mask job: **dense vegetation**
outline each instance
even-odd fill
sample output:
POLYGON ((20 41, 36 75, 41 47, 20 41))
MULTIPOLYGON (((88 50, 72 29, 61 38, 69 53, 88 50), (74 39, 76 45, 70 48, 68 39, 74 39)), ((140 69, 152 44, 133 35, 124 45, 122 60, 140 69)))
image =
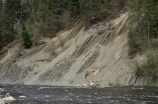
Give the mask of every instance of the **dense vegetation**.
POLYGON ((95 23, 105 18, 109 19, 114 16, 124 7, 125 3, 126 0, 0 0, 0 49, 4 46, 11 42, 15 39, 19 39, 24 40, 24 46, 26 42, 22 34, 27 31, 28 32, 35 35, 30 39, 29 40, 34 42, 36 42, 40 36, 47 36, 51 37, 55 36, 56 32, 57 32, 70 26, 80 19, 84 22, 87 27, 91 25, 93 23, 95 23), (22 22, 26 26, 26 30, 22 30, 22 22))
POLYGON ((158 54, 157 53, 158 51, 151 51, 153 52, 149 52, 146 56, 147 56, 147 60, 142 63, 141 65, 137 64, 138 65, 137 68, 136 74, 137 76, 150 77, 150 79, 154 80, 158 78, 158 63, 157 65, 158 61, 158 54))
POLYGON ((158 34, 158 1, 156 0, 128 0, 128 2, 129 6, 128 6, 131 13, 130 17, 131 25, 130 23, 129 40, 129 55, 136 54, 134 53, 138 52, 155 48, 158 46, 158 40, 157 42, 158 34))
POLYGON ((147 56, 147 60, 142 63, 137 65, 137 69, 136 74, 138 76, 145 76, 154 79, 158 77, 158 42, 158 0, 128 0, 128 9, 130 12, 130 16, 129 21, 130 19, 130 23, 129 28, 130 26, 129 33, 129 52, 128 52, 130 56, 132 56, 138 53, 147 53, 146 58, 147 56))

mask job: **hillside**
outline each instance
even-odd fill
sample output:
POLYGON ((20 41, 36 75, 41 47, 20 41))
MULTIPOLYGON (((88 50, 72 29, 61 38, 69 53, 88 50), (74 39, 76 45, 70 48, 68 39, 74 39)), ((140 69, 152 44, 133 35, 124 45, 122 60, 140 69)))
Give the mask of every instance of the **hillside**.
POLYGON ((115 19, 108 21, 105 20, 94 25, 86 30, 82 22, 78 22, 75 26, 69 29, 59 32, 57 36, 52 38, 45 38, 41 39, 37 46, 35 46, 29 49, 23 49, 21 42, 14 42, 10 46, 6 47, 1 51, 0 64, 0 84, 14 84, 37 85, 50 85, 69 86, 92 85, 101 85, 105 86, 114 85, 147 85, 151 81, 144 78, 135 77, 135 73, 133 60, 137 59, 138 61, 142 61, 143 57, 141 56, 137 56, 133 59, 130 59, 127 52, 128 48, 128 41, 127 37, 128 29, 128 13, 123 13, 115 19))

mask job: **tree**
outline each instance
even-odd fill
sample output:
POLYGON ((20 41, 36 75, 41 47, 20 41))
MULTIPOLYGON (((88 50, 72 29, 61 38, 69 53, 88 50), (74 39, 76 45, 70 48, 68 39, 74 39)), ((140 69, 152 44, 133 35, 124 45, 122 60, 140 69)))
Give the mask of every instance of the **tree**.
POLYGON ((79 0, 80 6, 80 10, 81 16, 83 20, 88 22, 88 23, 92 20, 95 22, 102 19, 102 18, 106 16, 104 14, 106 13, 103 13, 102 7, 103 7, 106 2, 107 4, 107 0, 79 0))
POLYGON ((60 0, 48 0, 48 4, 47 2, 48 8, 48 21, 51 22, 51 20, 55 20, 60 18, 61 12, 62 8, 61 10, 60 4, 60 0))
POLYGON ((47 0, 39 0, 39 6, 36 17, 38 21, 41 21, 46 22, 48 17, 48 11, 47 4, 47 0))
POLYGON ((38 11, 39 5, 39 0, 33 0, 33 16, 35 19, 38 11))
POLYGON ((79 12, 79 0, 68 0, 67 6, 68 8, 69 13, 70 11, 71 16, 75 17, 78 16, 79 12))
POLYGON ((60 1, 58 0, 45 0, 47 1, 43 0, 39 0, 39 5, 37 13, 37 20, 45 22, 47 24, 49 24, 53 19, 53 21, 60 18, 61 12, 60 1))
POLYGON ((15 10, 14 0, 6 0, 4 7, 4 11, 3 22, 4 26, 3 24, 4 28, 3 32, 4 30, 3 36, 4 34, 4 41, 7 43, 13 41, 14 37, 14 32, 15 34, 14 27, 16 13, 15 10))
POLYGON ((8 43, 13 41, 14 39, 14 37, 16 33, 16 30, 15 32, 16 27, 15 25, 20 17, 21 12, 20 11, 19 9, 21 4, 21 1, 19 0, 13 1, 15 0, 6 0, 3 8, 4 10, 3 17, 2 21, 3 19, 3 38, 5 43, 8 43))
POLYGON ((3 14, 2 11, 3 5, 2 0, 0 0, 0 50, 2 46, 3 41, 2 43, 2 18, 3 14))
POLYGON ((24 43, 25 48, 30 48, 32 45, 31 37, 28 31, 27 31, 24 23, 22 23, 22 36, 24 43))
MULTIPOLYGON (((134 31, 132 35, 133 39, 131 40, 136 41, 131 43, 136 43, 137 41, 137 45, 140 47, 136 50, 138 51, 142 51, 150 48, 154 45, 152 43, 151 45, 153 39, 157 39, 158 37, 158 12, 157 14, 158 8, 157 10, 158 1, 156 0, 128 0, 128 7, 131 14, 130 17, 131 25, 130 27, 134 29, 131 31, 134 31)), ((130 45, 133 46, 135 45, 130 45)))
POLYGON ((41 22, 43 26, 42 29, 43 27, 43 31, 39 32, 41 33, 45 35, 45 34, 49 34, 52 33, 52 34, 60 30, 60 22, 62 9, 60 3, 61 5, 61 1, 59 0, 39 0, 39 5, 36 17, 37 21, 41 22))
POLYGON ((141 4, 142 11, 141 13, 142 17, 146 17, 141 20, 144 21, 144 25, 148 28, 145 28, 147 32, 147 40, 148 46, 147 50, 148 49, 151 47, 149 43, 150 43, 151 40, 157 38, 158 36, 158 32, 157 34, 158 30, 158 18, 157 9, 158 1, 154 0, 141 0, 142 6, 141 4))
POLYGON ((29 18, 33 11, 32 10, 32 4, 33 6, 32 0, 23 0, 22 3, 22 11, 21 9, 22 13, 22 19, 25 21, 29 18))

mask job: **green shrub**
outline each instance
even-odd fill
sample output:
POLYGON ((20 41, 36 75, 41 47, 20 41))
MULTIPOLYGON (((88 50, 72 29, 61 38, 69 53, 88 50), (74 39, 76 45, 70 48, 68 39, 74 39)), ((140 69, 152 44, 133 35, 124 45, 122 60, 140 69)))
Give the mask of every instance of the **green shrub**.
POLYGON ((136 72, 136 76, 145 76, 152 77, 154 79, 158 77, 158 52, 157 54, 158 51, 153 51, 155 52, 151 52, 147 54, 147 60, 140 65, 141 66, 138 65, 136 72))

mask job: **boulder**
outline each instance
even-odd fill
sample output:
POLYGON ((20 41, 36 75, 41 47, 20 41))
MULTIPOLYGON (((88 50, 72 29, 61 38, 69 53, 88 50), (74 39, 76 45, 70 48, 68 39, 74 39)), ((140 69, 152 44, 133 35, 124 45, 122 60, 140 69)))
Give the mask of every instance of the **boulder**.
POLYGON ((26 96, 19 96, 19 98, 26 98, 26 96))
POLYGON ((5 98, 3 98, 3 99, 5 103, 6 104, 10 102, 15 100, 12 96, 11 97, 9 93, 7 93, 5 98))

